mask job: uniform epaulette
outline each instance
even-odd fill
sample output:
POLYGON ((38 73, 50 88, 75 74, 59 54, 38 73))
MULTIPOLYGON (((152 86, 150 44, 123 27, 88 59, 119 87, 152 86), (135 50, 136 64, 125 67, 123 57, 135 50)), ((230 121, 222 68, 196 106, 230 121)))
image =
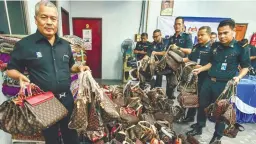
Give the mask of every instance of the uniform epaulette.
POLYGON ((198 44, 197 44, 192 47, 196 48, 200 46, 199 42, 198 44))
POLYGON ((237 42, 239 46, 243 47, 244 49, 247 45, 248 47, 248 42, 243 40, 237 42))

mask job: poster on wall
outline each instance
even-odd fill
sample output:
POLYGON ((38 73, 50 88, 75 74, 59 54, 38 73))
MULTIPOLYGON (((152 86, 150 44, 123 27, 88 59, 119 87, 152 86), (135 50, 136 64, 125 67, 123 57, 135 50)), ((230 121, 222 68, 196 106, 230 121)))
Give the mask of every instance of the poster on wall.
POLYGON ((92 30, 90 29, 83 29, 83 39, 85 42, 86 51, 87 50, 92 50, 92 30))
POLYGON ((162 0, 161 9, 160 15, 163 16, 172 16, 173 12, 173 10, 174 0, 162 0))
MULTIPOLYGON (((212 32, 216 32, 217 34, 217 28, 219 24, 220 21, 227 19, 230 19, 228 18, 217 18, 199 17, 183 17, 184 19, 184 23, 186 30, 186 32, 191 34, 193 43, 196 44, 197 42, 197 33, 200 27, 204 26, 208 26, 211 27, 212 32)), ((168 37, 174 35, 175 33, 173 26, 175 22, 175 17, 172 16, 170 17, 159 16, 158 19, 157 28, 161 30, 164 37, 168 37)))

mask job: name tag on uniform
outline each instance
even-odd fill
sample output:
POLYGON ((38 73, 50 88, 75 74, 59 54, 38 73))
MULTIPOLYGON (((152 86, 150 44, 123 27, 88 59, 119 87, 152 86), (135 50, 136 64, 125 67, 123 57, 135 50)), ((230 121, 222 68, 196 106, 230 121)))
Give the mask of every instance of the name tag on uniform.
POLYGON ((221 70, 226 70, 227 66, 227 63, 222 63, 221 68, 221 70))
POLYGON ((36 54, 37 58, 41 58, 42 57, 42 53, 40 52, 36 52, 36 54))
POLYGON ((200 64, 200 59, 197 59, 197 64, 200 64))

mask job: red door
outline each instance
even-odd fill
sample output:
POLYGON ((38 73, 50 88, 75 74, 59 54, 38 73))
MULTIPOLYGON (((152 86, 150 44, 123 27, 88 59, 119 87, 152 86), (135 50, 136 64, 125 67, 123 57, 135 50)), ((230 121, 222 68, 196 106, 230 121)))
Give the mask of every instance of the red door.
POLYGON ((61 8, 61 12, 62 22, 62 27, 63 35, 69 35, 70 33, 69 18, 69 14, 65 9, 61 8))
POLYGON ((73 34, 79 37, 83 38, 83 31, 84 29, 91 30, 92 36, 91 38, 92 46, 91 50, 88 50, 86 51, 87 55, 87 62, 86 60, 87 65, 91 68, 93 77, 96 78, 101 78, 102 76, 102 68, 101 70, 102 64, 102 19, 100 18, 74 18, 72 19, 73 25, 73 34))

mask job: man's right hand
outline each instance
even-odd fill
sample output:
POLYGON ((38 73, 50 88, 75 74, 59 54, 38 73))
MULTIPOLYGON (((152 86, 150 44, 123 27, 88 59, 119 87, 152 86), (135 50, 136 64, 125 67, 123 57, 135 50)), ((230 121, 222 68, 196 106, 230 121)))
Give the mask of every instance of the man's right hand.
POLYGON ((192 72, 197 75, 201 72, 200 68, 196 69, 195 68, 192 72))
POLYGON ((21 74, 20 73, 19 79, 20 87, 25 87, 28 83, 29 85, 30 81, 25 75, 21 74))

